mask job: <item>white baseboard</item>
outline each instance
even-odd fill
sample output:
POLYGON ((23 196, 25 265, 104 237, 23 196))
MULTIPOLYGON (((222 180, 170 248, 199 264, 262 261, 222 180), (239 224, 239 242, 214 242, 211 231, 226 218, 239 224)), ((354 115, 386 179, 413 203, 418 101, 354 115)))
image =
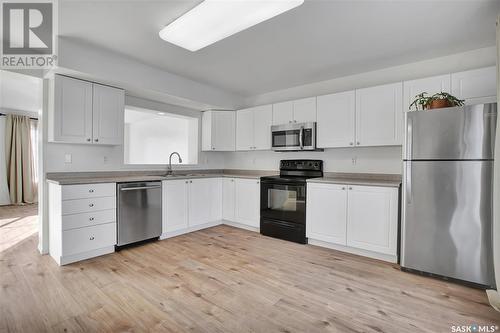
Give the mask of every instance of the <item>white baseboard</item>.
POLYGON ((308 240, 308 244, 313 245, 324 247, 340 251, 358 255, 372 258, 393 263, 397 263, 398 259, 397 255, 391 255, 379 253, 361 249, 331 243, 313 239, 309 238, 308 240))
POLYGON ((221 220, 222 224, 223 224, 239 228, 255 232, 260 232, 260 228, 258 227, 249 226, 244 224, 232 221, 226 220, 221 220))
POLYGON ((107 254, 112 253, 116 250, 114 245, 94 250, 76 254, 67 256, 62 256, 58 258, 54 258, 59 265, 64 265, 83 260, 103 255, 107 254))
POLYGON ((217 220, 219 221, 215 221, 203 224, 190 227, 170 232, 166 232, 164 233, 160 236, 160 240, 166 239, 188 233, 215 226, 222 224, 222 220, 217 220))

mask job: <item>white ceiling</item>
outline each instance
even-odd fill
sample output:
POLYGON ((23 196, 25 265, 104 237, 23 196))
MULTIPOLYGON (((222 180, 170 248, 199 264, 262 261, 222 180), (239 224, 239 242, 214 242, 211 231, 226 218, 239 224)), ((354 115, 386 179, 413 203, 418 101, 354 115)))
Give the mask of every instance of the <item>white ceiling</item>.
POLYGON ((59 5, 59 34, 68 37, 127 55, 141 62, 161 68, 171 72, 245 96, 249 96, 323 80, 451 54, 478 48, 495 45, 495 19, 500 10, 500 0, 439 0, 435 1, 375 0, 368 1, 306 0, 302 6, 232 36, 196 52, 191 52, 165 42, 159 38, 158 33, 161 28, 200 2, 195 0, 145 1, 78 1, 60 0, 59 5))

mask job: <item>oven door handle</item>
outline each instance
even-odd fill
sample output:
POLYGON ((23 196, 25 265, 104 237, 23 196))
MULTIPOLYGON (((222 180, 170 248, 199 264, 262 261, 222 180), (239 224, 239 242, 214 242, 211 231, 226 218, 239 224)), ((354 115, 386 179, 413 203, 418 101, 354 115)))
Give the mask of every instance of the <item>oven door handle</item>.
POLYGON ((302 151, 304 147, 303 144, 304 129, 303 125, 300 129, 299 136, 299 142, 300 148, 302 151))

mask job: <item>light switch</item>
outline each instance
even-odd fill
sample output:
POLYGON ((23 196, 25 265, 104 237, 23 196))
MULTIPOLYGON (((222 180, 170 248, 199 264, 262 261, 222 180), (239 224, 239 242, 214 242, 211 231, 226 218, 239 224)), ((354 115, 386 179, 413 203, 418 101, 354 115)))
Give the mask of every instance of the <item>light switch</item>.
POLYGON ((72 155, 70 154, 65 154, 65 157, 64 162, 67 163, 72 163, 72 155))

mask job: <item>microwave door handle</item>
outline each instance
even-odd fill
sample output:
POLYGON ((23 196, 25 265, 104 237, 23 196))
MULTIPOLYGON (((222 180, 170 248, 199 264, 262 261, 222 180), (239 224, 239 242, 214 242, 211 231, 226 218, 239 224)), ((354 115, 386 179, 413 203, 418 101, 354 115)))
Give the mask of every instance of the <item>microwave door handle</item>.
POLYGON ((302 127, 300 128, 299 137, 299 142, 300 148, 302 151, 303 147, 303 139, 304 131, 304 127, 302 127))

